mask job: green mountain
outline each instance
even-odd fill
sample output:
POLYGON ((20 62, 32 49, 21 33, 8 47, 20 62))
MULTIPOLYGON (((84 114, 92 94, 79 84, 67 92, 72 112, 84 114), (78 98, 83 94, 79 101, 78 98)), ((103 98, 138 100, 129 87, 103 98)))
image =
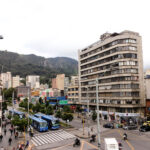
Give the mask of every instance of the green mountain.
POLYGON ((24 77, 27 75, 39 75, 45 78, 51 78, 56 76, 56 74, 63 73, 67 75, 65 76, 76 75, 77 73, 78 67, 78 63, 76 60, 66 57, 47 58, 42 57, 31 54, 32 55, 21 55, 16 53, 5 51, 0 51, 0 52, 0 71, 2 67, 1 66, 3 66, 3 72, 9 71, 12 72, 12 75, 21 75, 19 76, 24 77))

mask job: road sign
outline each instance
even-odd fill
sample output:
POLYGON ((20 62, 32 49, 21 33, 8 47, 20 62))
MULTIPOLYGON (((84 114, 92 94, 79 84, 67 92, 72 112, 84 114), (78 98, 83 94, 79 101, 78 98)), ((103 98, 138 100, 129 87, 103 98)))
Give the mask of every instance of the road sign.
POLYGON ((60 100, 59 103, 60 105, 64 105, 68 104, 68 100, 60 100))

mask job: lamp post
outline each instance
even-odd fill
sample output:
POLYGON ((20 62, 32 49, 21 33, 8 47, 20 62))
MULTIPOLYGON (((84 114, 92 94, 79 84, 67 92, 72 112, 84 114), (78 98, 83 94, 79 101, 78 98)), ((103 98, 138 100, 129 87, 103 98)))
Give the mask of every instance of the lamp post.
POLYGON ((100 142, 100 128, 99 115, 99 105, 98 92, 98 80, 96 77, 96 97, 97 111, 97 126, 98 140, 98 149, 100 150, 100 145, 101 147, 100 142))

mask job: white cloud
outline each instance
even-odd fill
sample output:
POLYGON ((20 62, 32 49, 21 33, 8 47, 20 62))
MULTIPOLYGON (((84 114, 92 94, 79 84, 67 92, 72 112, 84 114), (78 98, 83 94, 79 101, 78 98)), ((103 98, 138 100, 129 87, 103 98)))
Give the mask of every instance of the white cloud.
POLYGON ((0 34, 4 34, 3 35, 5 39, 0 41, 0 48, 6 49, 20 53, 24 54, 35 53, 35 54, 47 57, 66 56, 78 59, 77 58, 77 51, 82 48, 98 40, 100 35, 107 31, 110 32, 120 32, 126 29, 135 31, 140 33, 143 38, 143 49, 144 61, 145 65, 149 65, 150 61, 148 57, 150 47, 149 42, 150 29, 149 31, 150 22, 148 21, 150 12, 149 5, 149 1, 135 0, 128 0, 124 1, 116 0, 93 0, 27 0, 1 0, 0 11, 0 34))

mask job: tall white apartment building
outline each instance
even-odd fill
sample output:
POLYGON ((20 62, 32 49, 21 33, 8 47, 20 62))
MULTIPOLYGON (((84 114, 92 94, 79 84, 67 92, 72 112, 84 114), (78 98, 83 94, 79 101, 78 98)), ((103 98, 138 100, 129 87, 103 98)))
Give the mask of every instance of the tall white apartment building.
POLYGON ((26 86, 30 86, 32 88, 30 89, 35 89, 40 88, 40 76, 32 75, 28 75, 26 78, 26 86))
POLYGON ((12 87, 12 77, 11 72, 7 72, 5 73, 1 73, 1 80, 2 88, 7 88, 7 89, 12 87))
POLYGON ((12 77, 12 87, 15 88, 19 86, 20 86, 20 76, 18 75, 14 76, 16 77, 12 77))
POLYGON ((91 107, 96 107, 96 92, 98 92, 98 98, 99 106, 101 111, 113 112, 126 113, 136 113, 140 112, 144 110, 145 104, 144 84, 143 69, 143 61, 142 44, 141 37, 138 33, 130 31, 124 31, 120 33, 106 33, 101 36, 99 41, 79 51, 79 88, 80 86, 79 93, 80 91, 79 100, 80 104, 86 105, 87 101, 87 96, 91 107), (96 91, 96 79, 98 79, 98 91, 96 91))

